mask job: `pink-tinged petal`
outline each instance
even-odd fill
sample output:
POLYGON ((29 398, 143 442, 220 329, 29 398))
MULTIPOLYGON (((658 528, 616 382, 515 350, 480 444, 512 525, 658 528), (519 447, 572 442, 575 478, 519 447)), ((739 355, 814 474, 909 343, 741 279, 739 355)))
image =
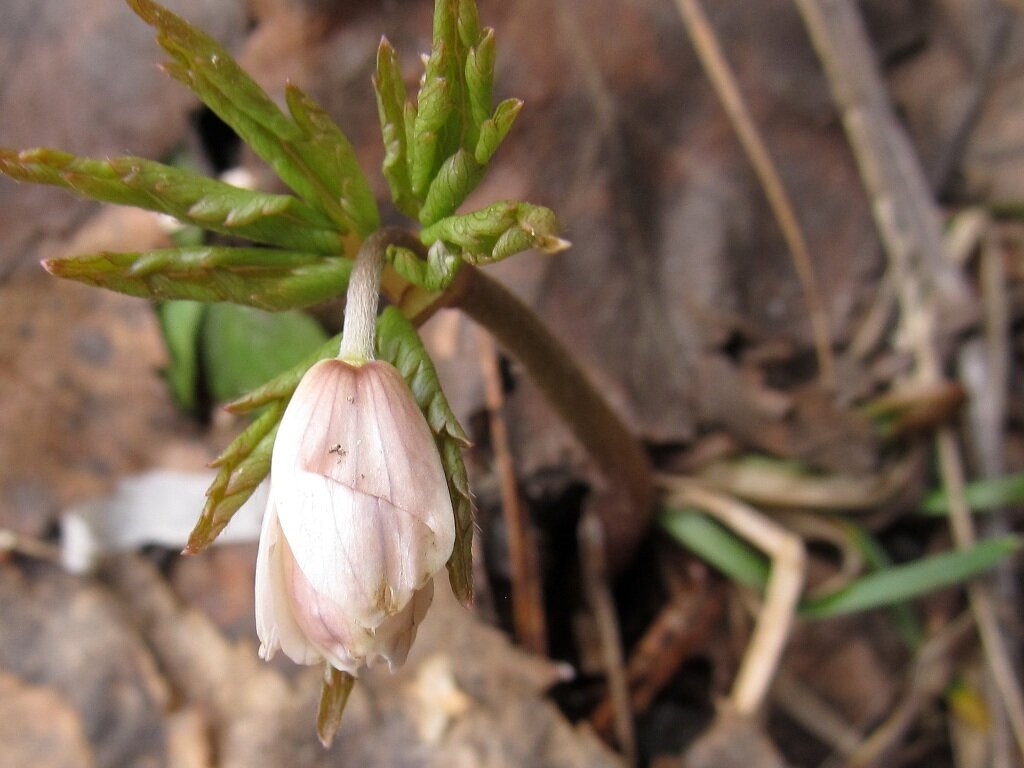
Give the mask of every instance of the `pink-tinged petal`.
POLYGON ((262 525, 255 573, 255 599, 257 634, 261 642, 260 657, 269 661, 280 647, 294 662, 302 664, 312 664, 322 660, 316 648, 309 642, 296 621, 287 594, 282 565, 283 550, 288 546, 283 539, 271 492, 262 525))
POLYGON ((374 628, 403 609, 416 591, 429 581, 436 569, 431 569, 430 556, 436 549, 435 536, 418 518, 389 504, 385 500, 355 492, 325 477, 311 473, 300 473, 285 490, 275 484, 272 490, 278 503, 280 525, 298 565, 314 589, 339 606, 354 621, 367 628, 374 628))
POLYGON ((416 593, 401 614, 387 619, 375 631, 378 655, 387 660, 391 673, 405 663, 419 626, 425 617, 433 598, 433 580, 416 593))
POLYGON ((399 371, 386 362, 373 361, 357 367, 339 360, 326 360, 315 365, 300 384, 281 422, 273 455, 274 477, 305 471, 321 474, 351 489, 380 499, 419 518, 434 534, 430 551, 424 553, 428 570, 435 573, 449 560, 454 542, 454 518, 447 483, 434 438, 399 371))

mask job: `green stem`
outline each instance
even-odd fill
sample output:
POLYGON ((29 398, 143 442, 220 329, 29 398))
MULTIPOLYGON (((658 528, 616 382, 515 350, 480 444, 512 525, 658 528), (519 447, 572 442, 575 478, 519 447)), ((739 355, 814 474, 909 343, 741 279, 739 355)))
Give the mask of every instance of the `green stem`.
POLYGON ((347 293, 342 337, 338 357, 353 364, 360 365, 374 358, 374 347, 376 320, 379 299, 381 276, 385 253, 389 240, 389 230, 379 230, 364 241, 357 254, 351 274, 347 293))

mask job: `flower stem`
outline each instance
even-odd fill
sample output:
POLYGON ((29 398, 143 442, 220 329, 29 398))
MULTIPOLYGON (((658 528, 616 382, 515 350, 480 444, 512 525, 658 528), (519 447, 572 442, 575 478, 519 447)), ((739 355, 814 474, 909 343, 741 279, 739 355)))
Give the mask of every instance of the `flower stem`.
POLYGON ((347 291, 342 338, 338 358, 358 365, 374 359, 375 331, 383 262, 389 238, 388 230, 379 230, 364 241, 356 256, 347 291))
POLYGON ((463 264, 459 278, 450 290, 447 305, 461 310, 489 331, 503 347, 519 361, 611 483, 625 491, 629 507, 627 515, 619 505, 594 510, 601 516, 606 538, 609 566, 615 570, 626 564, 645 533, 651 518, 654 490, 650 461, 641 443, 567 349, 533 310, 501 284, 475 267, 463 264))
MULTIPOLYGON (((598 465, 614 490, 623 491, 628 503, 628 513, 623 513, 622 505, 602 505, 596 509, 605 530, 609 565, 614 571, 627 564, 650 523, 654 494, 654 486, 650 462, 642 444, 562 343, 532 309, 501 284, 471 265, 463 264, 453 283, 442 293, 429 293, 400 279, 392 270, 385 270, 383 284, 388 297, 417 325, 421 325, 439 309, 452 308, 461 310, 492 334, 505 350, 519 361, 575 436, 598 465)), ((389 244, 402 245, 426 259, 426 248, 411 232, 389 227, 374 234, 382 254, 389 244)))

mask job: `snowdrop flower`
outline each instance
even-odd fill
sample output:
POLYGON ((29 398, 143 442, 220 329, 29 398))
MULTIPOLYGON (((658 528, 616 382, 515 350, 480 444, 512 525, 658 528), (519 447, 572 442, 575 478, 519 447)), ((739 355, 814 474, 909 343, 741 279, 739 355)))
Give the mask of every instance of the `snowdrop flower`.
POLYGON ((389 363, 372 359, 380 265, 361 257, 351 278, 340 359, 321 360, 304 375, 282 417, 272 454, 269 499, 261 532, 256 569, 256 619, 261 658, 270 659, 279 648, 298 664, 326 663, 354 676, 365 667, 385 659, 392 671, 403 663, 433 596, 433 576, 445 566, 454 548, 455 520, 445 474, 429 427, 402 375, 389 363))
POLYGON ((385 659, 392 670, 403 663, 432 598, 432 577, 445 566, 454 546, 455 524, 447 483, 431 432, 400 373, 387 362, 373 361, 360 366, 334 359, 318 362, 303 378, 282 418, 272 456, 270 496, 261 533, 256 572, 256 617, 262 657, 269 659, 279 647, 297 663, 310 664, 324 661, 354 676, 364 666, 385 659))

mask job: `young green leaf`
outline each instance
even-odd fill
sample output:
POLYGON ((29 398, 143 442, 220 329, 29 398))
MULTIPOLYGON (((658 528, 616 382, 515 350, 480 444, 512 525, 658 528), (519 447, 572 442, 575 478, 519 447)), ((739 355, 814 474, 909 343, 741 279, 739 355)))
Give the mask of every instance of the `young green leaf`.
POLYGON ((770 570, 767 558, 729 530, 700 512, 692 509, 664 508, 657 519, 661 525, 673 538, 734 581, 759 590, 764 589, 769 577, 770 570))
POLYGON ((466 58, 465 74, 471 124, 474 129, 467 137, 467 146, 473 146, 484 122, 490 118, 493 95, 495 56, 495 38, 493 29, 487 29, 479 42, 474 42, 466 58))
POLYGON ((175 400, 182 409, 188 412, 195 412, 198 406, 197 393, 199 374, 199 358, 198 351, 200 330, 207 306, 201 302, 187 301, 171 301, 159 304, 157 312, 163 337, 168 350, 170 361, 164 376, 175 400))
POLYGON ((327 216, 291 196, 257 192, 243 189, 181 169, 141 158, 128 156, 103 160, 81 157, 53 149, 39 148, 20 152, 0 148, 0 172, 18 180, 64 187, 85 197, 104 202, 133 206, 170 215, 183 223, 284 248, 341 256, 346 250, 345 240, 327 216))
POLYGON ((1021 549, 1022 538, 1011 535, 983 541, 968 549, 953 551, 927 557, 908 563, 875 572, 854 581, 834 593, 802 603, 800 613, 807 618, 818 619, 891 605, 946 587, 965 582, 991 568, 1021 549))
POLYGON ((402 75, 398 55, 386 38, 382 38, 378 49, 376 75, 373 82, 377 98, 378 111, 385 152, 382 169, 389 186, 392 198, 398 208, 407 215, 414 218, 418 215, 419 201, 413 193, 410 179, 405 116, 406 91, 402 75))
POLYGON ((557 253, 570 245, 558 236, 559 224, 551 209, 526 203, 503 201, 471 213, 447 217, 423 229, 420 236, 424 244, 432 245, 440 240, 472 264, 492 263, 529 248, 535 248, 550 253, 557 253))
POLYGON ((308 138, 295 144, 306 166, 310 168, 323 188, 336 199, 356 232, 364 238, 380 227, 379 212, 373 195, 350 142, 338 126, 319 105, 294 84, 287 84, 286 99, 292 117, 308 138))
POLYGON ((215 402, 222 402, 238 397, 290 369, 324 345, 327 335, 316 321, 305 313, 294 311, 275 313, 227 303, 210 305, 203 329, 201 350, 207 386, 215 402))
MULTIPOLYGON (((1024 503, 1024 472, 999 477, 975 481, 967 484, 965 491, 967 504, 972 511, 978 512, 995 510, 1024 503)), ((941 489, 928 494, 919 510, 925 514, 940 516, 949 514, 948 495, 941 489)))
POLYGON ((423 197, 437 172, 439 164, 445 155, 439 153, 439 138, 444 127, 455 108, 450 81, 442 77, 434 77, 426 80, 419 93, 413 131, 415 154, 411 159, 409 174, 413 192, 419 198, 423 197))
POLYGON ((397 273, 410 282, 428 291, 441 291, 452 283, 462 262, 460 258, 447 250, 442 241, 438 241, 429 249, 427 261, 423 260, 411 250, 398 246, 389 246, 386 257, 397 273))
POLYGON ((479 132, 479 136, 473 151, 474 157, 479 164, 486 165, 497 150, 510 130, 524 103, 517 99, 511 98, 503 101, 496 108, 493 116, 482 123, 479 132))
POLYGON ((188 554, 197 553, 209 545, 230 521, 234 514, 251 495, 270 471, 271 456, 278 425, 283 414, 285 402, 272 404, 240 434, 232 442, 214 463, 219 469, 217 476, 207 492, 207 502, 200 517, 190 536, 184 551, 188 554))
POLYGON ((337 356, 341 339, 340 333, 325 342, 316 350, 310 353, 299 363, 225 406, 226 410, 235 413, 246 413, 273 402, 278 401, 288 402, 307 370, 320 360, 337 356))
POLYGON ((199 246, 157 250, 144 253, 118 253, 104 252, 43 261, 43 265, 51 274, 130 295, 160 300, 179 299, 212 302, 226 301, 269 310, 302 308, 345 292, 352 267, 351 260, 343 258, 326 258, 318 254, 247 248, 199 246))
POLYGON ((483 175, 484 168, 475 162, 471 154, 464 149, 460 149, 444 162, 431 181, 419 217, 422 224, 428 226, 453 213, 480 181, 483 175))
POLYGON ((388 306, 379 319, 377 329, 378 358, 391 362, 402 374, 408 384, 434 435, 446 474, 456 522, 456 538, 453 553, 448 563, 449 579, 456 596, 467 605, 472 599, 472 556, 473 510, 461 449, 469 445, 468 440, 450 408, 438 381, 436 371, 415 329, 398 309, 388 306))
MULTIPOLYGON (((326 185, 320 173, 320 162, 325 159, 336 166, 340 159, 351 152, 348 142, 325 152, 323 141, 329 141, 318 118, 304 127, 286 116, 219 43, 211 37, 152 0, 127 0, 132 9, 145 21, 157 30, 157 41, 174 59, 163 67, 167 73, 185 84, 262 158, 267 162, 284 182, 308 203, 327 214, 339 230, 347 231, 350 227, 360 231, 376 216, 369 211, 359 189, 366 181, 343 186, 342 193, 356 197, 343 204, 332 185, 326 185)), ((343 159, 346 177, 362 176, 351 160, 343 159)))

